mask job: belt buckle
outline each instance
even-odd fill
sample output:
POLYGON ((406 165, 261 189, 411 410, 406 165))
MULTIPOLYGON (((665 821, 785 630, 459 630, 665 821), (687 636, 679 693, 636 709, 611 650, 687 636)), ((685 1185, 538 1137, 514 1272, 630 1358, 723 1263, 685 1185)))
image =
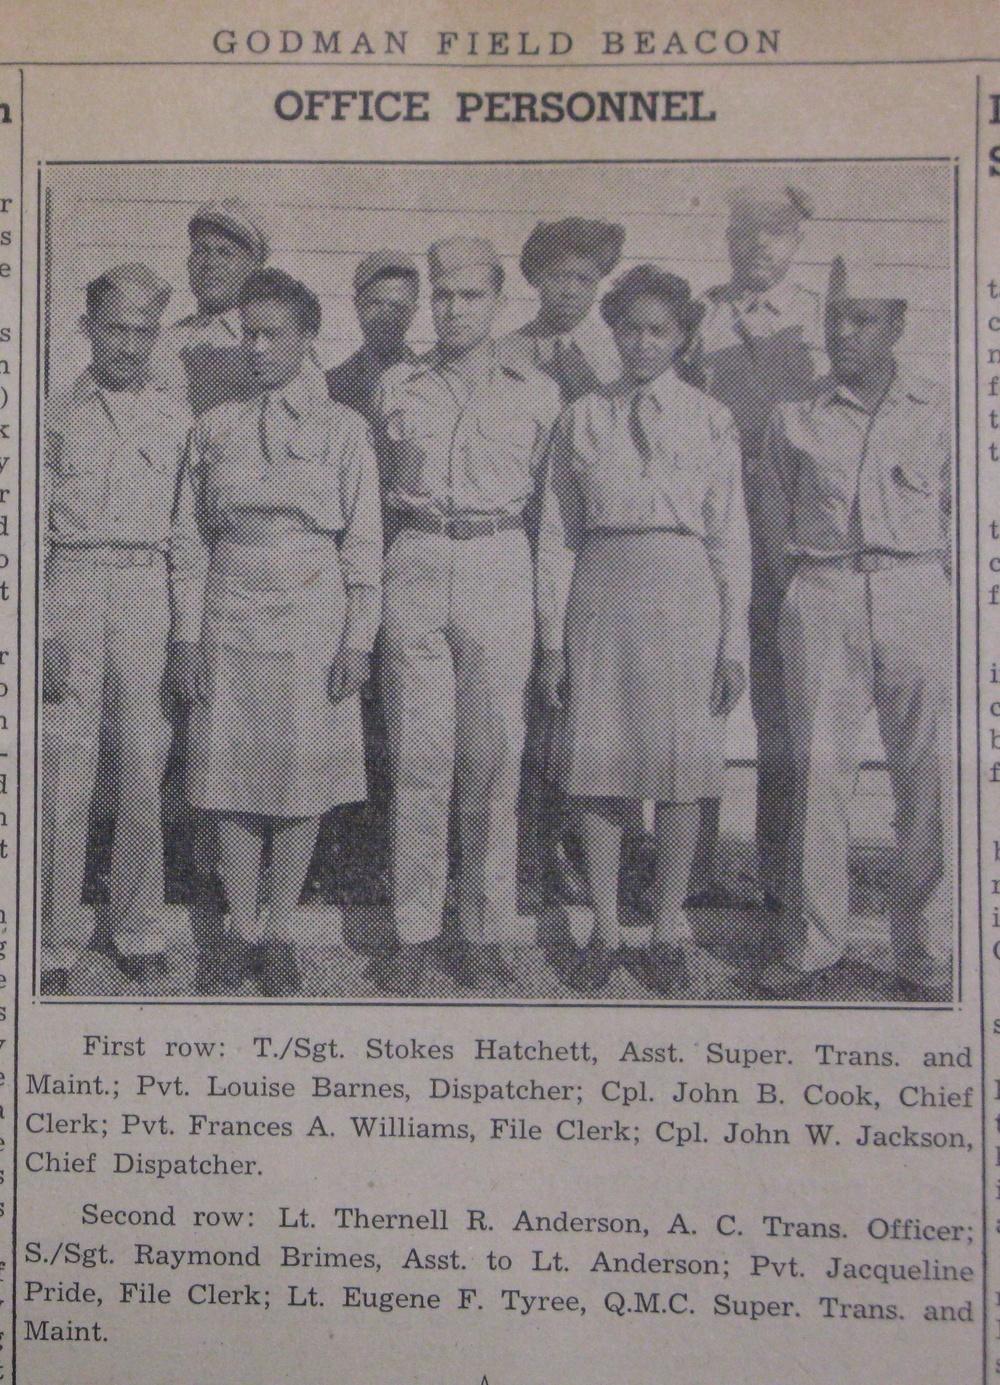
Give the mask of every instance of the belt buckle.
POLYGON ((855 562, 855 570, 860 573, 867 574, 880 571, 882 566, 882 555, 874 552, 861 552, 856 555, 855 562))
POLYGON ((468 517, 462 516, 452 520, 449 526, 450 538, 457 540, 467 540, 475 537, 475 521, 468 517))

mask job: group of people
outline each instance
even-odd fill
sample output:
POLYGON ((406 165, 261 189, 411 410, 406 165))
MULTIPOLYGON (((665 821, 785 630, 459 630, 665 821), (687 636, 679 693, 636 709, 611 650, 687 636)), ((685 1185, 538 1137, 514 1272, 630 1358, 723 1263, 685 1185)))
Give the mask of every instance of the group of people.
POLYGON ((734 193, 728 230, 731 280, 698 299, 683 278, 647 263, 620 273, 624 228, 575 217, 535 225, 519 261, 539 305, 528 325, 502 336, 505 266, 489 240, 460 234, 434 242, 425 256, 435 346, 417 357, 406 341, 422 295, 421 269, 411 255, 379 249, 357 263, 353 295, 363 346, 325 375, 316 358, 322 308, 311 289, 273 266, 258 217, 236 200, 207 204, 191 218, 188 271, 198 311, 164 330, 169 287, 145 264, 118 265, 87 285, 83 325, 91 366, 45 409, 42 723, 60 729, 58 760, 43 767, 41 991, 61 994, 85 950, 142 985, 164 966, 162 788, 171 744, 184 738, 183 793, 195 816, 203 865, 220 876, 228 909, 200 930, 200 991, 231 995, 252 977, 266 997, 298 993, 297 908, 324 814, 387 783, 391 923, 369 966, 379 993, 417 995, 436 966, 463 988, 507 995, 540 956, 518 914, 518 846, 588 924, 551 962, 572 990, 599 996, 624 965, 655 995, 811 997, 842 973, 849 950, 848 821, 866 715, 875 707, 894 791, 896 844, 888 906, 900 996, 938 1001, 952 994, 951 759, 950 424, 941 391, 896 362, 907 303, 835 259, 825 300, 791 279, 811 201, 799 188, 734 193), (737 904, 713 880, 727 720, 747 685, 758 738, 753 964, 699 943, 690 925, 691 904, 737 904), (643 804, 656 806, 652 940, 633 948, 618 909, 623 833, 643 804), (81 904, 92 799, 109 743, 115 764, 115 824, 109 875, 94 918, 81 904), (457 841, 455 916, 445 906, 457 841))

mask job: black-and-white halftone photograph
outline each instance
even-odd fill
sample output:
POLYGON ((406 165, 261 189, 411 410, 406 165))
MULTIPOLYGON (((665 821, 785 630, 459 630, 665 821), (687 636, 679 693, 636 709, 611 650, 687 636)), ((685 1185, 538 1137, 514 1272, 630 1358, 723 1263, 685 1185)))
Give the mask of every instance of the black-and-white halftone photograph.
POLYGON ((52 165, 43 169, 40 389, 36 990, 45 998, 326 999, 467 1003, 945 1005, 955 1000, 957 804, 954 373, 955 170, 945 159, 810 162, 52 165))

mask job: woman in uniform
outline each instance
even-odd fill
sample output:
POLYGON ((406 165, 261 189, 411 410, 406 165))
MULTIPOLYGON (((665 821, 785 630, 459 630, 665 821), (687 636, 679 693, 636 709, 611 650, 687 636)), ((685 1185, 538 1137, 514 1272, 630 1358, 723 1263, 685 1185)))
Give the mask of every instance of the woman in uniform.
POLYGON ((625 370, 619 383, 587 395, 567 408, 553 433, 540 536, 538 597, 544 696, 562 714, 556 765, 559 781, 576 806, 595 918, 591 940, 570 960, 569 981, 584 992, 601 988, 622 959, 617 900, 623 826, 643 800, 655 800, 656 873, 653 936, 642 970, 648 986, 664 995, 688 983, 711 994, 725 986, 722 966, 696 946, 682 908, 696 840, 700 801, 721 794, 725 719, 743 691, 749 556, 736 431, 728 409, 680 379, 676 371, 703 313, 684 279, 642 264, 624 275, 602 301, 602 313, 612 332, 625 370))
POLYGON ((329 400, 311 352, 322 318, 316 295, 282 271, 266 268, 251 275, 239 296, 244 348, 261 390, 255 399, 224 404, 206 414, 195 429, 189 483, 179 497, 175 544, 204 547, 203 586, 180 584, 174 596, 188 638, 174 651, 175 677, 191 706, 186 791, 192 805, 217 815, 221 872, 230 908, 230 933, 216 961, 215 989, 233 989, 251 966, 265 995, 294 994, 302 988, 293 946, 293 920, 323 815, 335 805, 365 800, 366 784, 359 697, 380 615, 381 521, 376 463, 363 419, 353 411, 329 400))

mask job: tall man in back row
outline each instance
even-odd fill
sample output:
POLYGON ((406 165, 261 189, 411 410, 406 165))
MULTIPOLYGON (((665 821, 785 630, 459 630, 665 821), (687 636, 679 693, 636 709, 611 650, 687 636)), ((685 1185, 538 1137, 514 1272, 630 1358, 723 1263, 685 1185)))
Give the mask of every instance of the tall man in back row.
POLYGON ((447 882, 449 805, 455 783, 461 858, 458 885, 460 940, 449 961, 458 982, 509 993, 518 971, 509 945, 517 940, 516 812, 524 732, 524 704, 535 634, 533 567, 523 517, 561 401, 555 383, 536 369, 505 364, 490 333, 504 303, 502 266, 494 246, 482 239, 457 237, 432 244, 427 256, 437 345, 422 361, 400 364, 385 374, 378 396, 376 433, 387 528, 381 657, 383 690, 393 772, 391 831, 393 920, 400 947, 376 960, 375 983, 390 993, 412 994, 420 984, 433 942, 441 932, 447 882))
POLYGON ((164 334, 157 355, 178 374, 196 418, 218 404, 252 397, 259 391, 243 350, 238 305, 240 293, 249 275, 266 263, 269 252, 268 240, 259 218, 245 203, 236 198, 209 202, 196 210, 188 225, 190 248, 187 262, 189 282, 197 310, 174 324, 164 334))
POLYGON ((777 500, 773 564, 790 576, 781 610, 779 636, 796 773, 786 895, 780 931, 783 955, 760 976, 763 991, 775 997, 817 994, 817 977, 832 972, 845 956, 849 921, 848 830, 864 719, 874 706, 886 754, 895 805, 896 848, 889 884, 889 913, 897 976, 906 998, 939 1001, 950 999, 953 898, 948 835, 952 828, 953 774, 954 603, 950 585, 952 457, 949 411, 941 389, 899 366, 895 349, 905 326, 906 306, 876 273, 848 278, 843 261, 833 261, 825 328, 833 379, 809 401, 778 405, 768 432, 764 458, 777 500))
POLYGON ((812 202, 802 189, 787 187, 739 189, 731 197, 727 242, 732 271, 729 283, 708 290, 700 343, 706 390, 727 405, 736 421, 743 457, 744 492, 751 539, 752 584, 749 618, 749 693, 757 740, 756 866, 758 888, 739 887, 734 894, 712 879, 719 820, 719 800, 703 804, 700 846, 691 882, 694 898, 703 903, 763 903, 776 910, 782 896, 791 791, 792 770, 777 632, 783 578, 770 567, 768 534, 776 511, 772 483, 761 462, 766 423, 776 402, 808 398, 825 368, 821 296, 794 281, 792 266, 802 242, 804 224, 813 214, 812 202))

